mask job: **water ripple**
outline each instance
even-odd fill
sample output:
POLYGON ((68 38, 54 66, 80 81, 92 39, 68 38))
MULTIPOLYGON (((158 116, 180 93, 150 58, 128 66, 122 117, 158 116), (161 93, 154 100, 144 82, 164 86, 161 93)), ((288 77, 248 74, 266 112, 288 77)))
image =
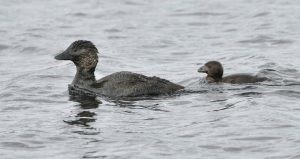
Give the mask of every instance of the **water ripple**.
POLYGON ((255 14, 253 17, 257 18, 258 17, 262 17, 266 16, 270 14, 270 12, 260 12, 262 13, 255 14))
POLYGON ((277 137, 265 136, 260 136, 256 137, 251 137, 237 138, 233 139, 235 140, 239 140, 252 141, 265 141, 274 140, 278 140, 283 139, 281 137, 277 137))
POLYGON ((172 16, 199 16, 203 17, 214 16, 218 16, 227 15, 227 13, 210 12, 192 12, 190 13, 178 13, 170 15, 172 16))
POLYGON ((263 35, 262 35, 246 40, 237 41, 240 43, 249 44, 266 44, 277 45, 292 44, 293 42, 292 40, 282 39, 274 39, 271 37, 263 35))
POLYGON ((8 49, 10 47, 8 45, 0 44, 0 51, 3 50, 8 49))
POLYGON ((288 97, 300 98, 300 92, 299 91, 289 90, 278 90, 273 93, 288 97))

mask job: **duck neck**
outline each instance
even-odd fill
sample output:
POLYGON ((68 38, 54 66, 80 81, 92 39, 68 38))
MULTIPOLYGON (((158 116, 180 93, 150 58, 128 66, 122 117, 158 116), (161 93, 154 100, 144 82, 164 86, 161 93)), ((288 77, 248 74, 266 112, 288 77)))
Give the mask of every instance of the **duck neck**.
POLYGON ((222 77, 216 77, 214 78, 215 82, 222 82, 222 77))
POLYGON ((217 83, 222 81, 222 76, 221 78, 217 77, 215 77, 207 76, 206 79, 209 83, 212 83, 217 82, 217 83))
POLYGON ((96 81, 94 73, 95 69, 95 67, 87 69, 77 66, 77 71, 74 79, 72 83, 74 85, 84 86, 88 86, 92 84, 96 81))

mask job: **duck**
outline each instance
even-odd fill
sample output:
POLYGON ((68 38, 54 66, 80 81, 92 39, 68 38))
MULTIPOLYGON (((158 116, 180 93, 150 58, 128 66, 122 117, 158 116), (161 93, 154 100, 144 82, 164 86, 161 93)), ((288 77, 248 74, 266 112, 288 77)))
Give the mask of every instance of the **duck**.
POLYGON ((98 61, 98 50, 94 44, 90 41, 86 40, 77 40, 70 44, 68 48, 64 51, 55 56, 55 60, 70 60, 75 64, 76 68, 76 74, 71 84, 68 85, 70 95, 87 95, 98 96, 98 95, 115 98, 126 97, 137 97, 152 96, 167 95, 171 95, 183 89, 184 87, 178 84, 173 83, 168 80, 160 78, 155 76, 151 77, 140 74, 127 71, 124 71, 113 73, 98 80, 97 81, 94 74, 98 61))
POLYGON ((221 63, 217 61, 210 61, 206 63, 201 67, 198 70, 199 73, 205 73, 207 74, 206 78, 205 78, 208 83, 219 83, 223 82, 224 83, 239 84, 254 83, 261 82, 269 80, 268 78, 264 77, 259 77, 256 75, 254 76, 250 74, 241 73, 225 76, 227 77, 223 77, 223 67, 221 63))

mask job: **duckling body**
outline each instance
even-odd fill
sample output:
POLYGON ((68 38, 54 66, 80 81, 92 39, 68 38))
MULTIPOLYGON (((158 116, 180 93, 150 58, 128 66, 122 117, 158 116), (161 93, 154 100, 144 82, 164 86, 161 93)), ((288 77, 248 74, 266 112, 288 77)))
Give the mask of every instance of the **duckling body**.
POLYGON ((209 61, 203 66, 199 68, 198 72, 207 74, 206 79, 209 83, 218 82, 228 83, 237 84, 251 83, 262 82, 268 80, 270 80, 269 79, 265 77, 261 77, 255 76, 248 74, 242 74, 244 73, 229 75, 223 78, 223 68, 221 63, 217 61, 209 61))
POLYGON ((90 94, 102 95, 110 97, 137 97, 148 96, 169 95, 174 93, 184 88, 185 87, 173 83, 167 80, 156 77, 150 77, 140 74, 125 71, 117 72, 102 78, 103 79, 97 80, 95 79, 94 72, 98 61, 97 50, 95 46, 89 41, 80 40, 72 43, 67 50, 60 54, 55 57, 58 60, 69 60, 73 61, 77 68, 77 72, 73 81, 69 86, 69 94, 83 93, 90 94))
POLYGON ((251 83, 262 82, 268 80, 268 78, 264 77, 252 76, 254 75, 246 74, 232 74, 234 75, 230 75, 222 78, 221 82, 227 83, 238 84, 247 83, 251 83))

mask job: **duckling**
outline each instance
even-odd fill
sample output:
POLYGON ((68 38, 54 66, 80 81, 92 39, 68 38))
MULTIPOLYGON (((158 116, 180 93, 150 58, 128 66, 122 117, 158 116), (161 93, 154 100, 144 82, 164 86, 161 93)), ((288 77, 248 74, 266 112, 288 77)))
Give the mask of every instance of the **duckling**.
POLYGON ((81 93, 89 95, 100 95, 117 98, 120 97, 139 97, 148 96, 169 95, 173 94, 180 90, 184 88, 183 86, 176 84, 164 79, 157 77, 150 77, 140 74, 130 72, 126 71, 118 72, 111 74, 97 81, 94 74, 98 61, 98 50, 94 44, 90 41, 83 40, 79 40, 72 43, 66 50, 59 54, 55 56, 55 60, 69 60, 73 62, 76 66, 77 70, 75 77, 73 81, 69 86, 69 94, 81 94, 81 93))
POLYGON ((264 81, 269 80, 268 78, 264 77, 260 77, 247 74, 235 74, 224 77, 222 77, 223 75, 223 68, 221 63, 217 61, 209 61, 203 66, 198 69, 198 72, 207 74, 206 78, 207 82, 211 83, 216 82, 220 82, 236 84, 251 83, 261 82, 264 81))

